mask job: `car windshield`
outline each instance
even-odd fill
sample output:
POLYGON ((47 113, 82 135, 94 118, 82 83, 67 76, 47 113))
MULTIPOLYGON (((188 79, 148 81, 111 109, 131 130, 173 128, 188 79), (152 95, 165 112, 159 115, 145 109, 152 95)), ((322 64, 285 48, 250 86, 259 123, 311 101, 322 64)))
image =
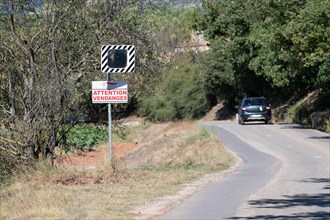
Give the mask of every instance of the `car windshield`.
POLYGON ((252 98, 248 98, 250 99, 246 99, 244 103, 245 106, 254 106, 265 105, 267 104, 265 99, 260 99, 252 98))

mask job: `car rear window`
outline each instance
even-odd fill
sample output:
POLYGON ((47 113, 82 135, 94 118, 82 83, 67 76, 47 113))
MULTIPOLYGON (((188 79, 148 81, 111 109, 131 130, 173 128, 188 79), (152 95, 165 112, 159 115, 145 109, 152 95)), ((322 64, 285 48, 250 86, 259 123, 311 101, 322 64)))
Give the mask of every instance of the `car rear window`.
POLYGON ((263 105, 267 105, 267 101, 265 99, 259 98, 249 98, 245 100, 244 105, 247 106, 263 105))

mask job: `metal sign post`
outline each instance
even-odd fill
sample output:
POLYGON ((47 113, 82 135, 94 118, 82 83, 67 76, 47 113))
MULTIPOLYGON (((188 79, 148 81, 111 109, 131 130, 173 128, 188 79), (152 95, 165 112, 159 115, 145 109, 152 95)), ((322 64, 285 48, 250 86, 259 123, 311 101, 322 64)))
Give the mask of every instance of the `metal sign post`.
POLYGON ((109 132, 109 159, 110 165, 112 168, 112 125, 111 110, 111 105, 109 102, 108 107, 108 116, 109 132))
POLYGON ((107 73, 107 81, 92 81, 92 102, 95 103, 100 103, 100 104, 104 103, 108 104, 108 127, 109 133, 108 131, 109 139, 109 146, 110 156, 109 154, 110 162, 110 166, 112 166, 112 159, 113 155, 112 150, 112 127, 111 104, 114 103, 124 103, 122 104, 128 103, 128 83, 124 81, 111 81, 111 73, 107 73))
MULTIPOLYGON (((108 130, 109 138, 109 160, 110 166, 111 168, 113 164, 112 163, 112 124, 111 107, 111 103, 108 103, 108 126, 109 132, 108 130)), ((107 73, 107 82, 109 83, 111 79, 110 73, 107 73)))

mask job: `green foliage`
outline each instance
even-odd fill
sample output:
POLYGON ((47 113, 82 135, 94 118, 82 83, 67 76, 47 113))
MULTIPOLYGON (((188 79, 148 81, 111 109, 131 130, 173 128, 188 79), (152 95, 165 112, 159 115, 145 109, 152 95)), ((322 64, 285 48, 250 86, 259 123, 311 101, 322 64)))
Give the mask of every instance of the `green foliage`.
POLYGON ((93 146, 94 146, 98 145, 99 141, 106 141, 108 137, 108 134, 107 129, 101 127, 96 125, 90 124, 78 124, 71 128, 67 135, 66 143, 79 149, 84 150, 86 146, 89 151, 93 146))
POLYGON ((330 22, 329 24, 330 1, 301 1, 291 0, 284 2, 278 1, 269 6, 263 20, 255 21, 251 34, 251 39, 260 49, 250 63, 250 67, 254 70, 266 76, 272 85, 279 87, 290 87, 294 89, 298 89, 306 87, 313 89, 317 88, 317 78, 319 71, 319 66, 323 64, 326 58, 329 54, 329 45, 330 39, 328 35, 330 22))
POLYGON ((202 31, 211 42, 211 50, 207 53, 202 61, 203 76, 202 76, 205 87, 209 93, 209 97, 216 96, 224 97, 228 100, 232 100, 243 95, 257 95, 272 96, 279 91, 283 94, 291 95, 298 92, 302 95, 316 89, 328 90, 330 80, 329 76, 330 36, 330 0, 309 0, 301 1, 297 0, 275 1, 263 0, 259 1, 249 0, 224 0, 222 1, 205 1, 201 7, 190 13, 190 18, 194 22, 191 26, 202 31))
POLYGON ((324 62, 319 68, 319 72, 317 77, 316 82, 317 87, 322 88, 325 94, 326 93, 330 93, 330 79, 329 75, 330 65, 330 54, 328 54, 324 62))
POLYGON ((203 7, 198 9, 200 14, 204 15, 202 19, 197 22, 196 26, 199 30, 203 30, 206 36, 211 42, 210 46, 211 50, 205 53, 201 62, 202 81, 207 91, 208 99, 215 99, 215 97, 220 97, 226 99, 230 105, 234 105, 236 98, 245 95, 266 95, 267 85, 265 77, 257 74, 249 68, 249 61, 254 55, 255 48, 252 43, 248 39, 251 27, 250 21, 248 18, 248 11, 245 5, 245 1, 220 1, 218 2, 210 2, 203 4, 203 7))
POLYGON ((199 79, 199 74, 196 66, 193 62, 193 56, 188 55, 178 58, 177 60, 170 64, 168 68, 163 71, 163 78, 160 84, 159 90, 154 95, 142 96, 139 100, 138 113, 151 119, 158 121, 163 121, 175 119, 188 119, 197 118, 203 115, 207 109, 208 103, 206 97, 206 93, 199 79))

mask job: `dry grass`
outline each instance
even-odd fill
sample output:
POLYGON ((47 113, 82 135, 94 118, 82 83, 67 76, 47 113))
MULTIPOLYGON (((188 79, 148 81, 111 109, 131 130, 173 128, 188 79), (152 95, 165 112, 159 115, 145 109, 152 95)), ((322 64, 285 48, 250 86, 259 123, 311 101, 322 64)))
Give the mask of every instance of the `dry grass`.
POLYGON ((134 157, 129 157, 116 163, 127 166, 131 163, 134 164, 134 169, 119 169, 119 164, 116 170, 109 169, 100 162, 96 168, 80 170, 72 169, 51 168, 44 165, 40 166, 37 171, 27 172, 23 175, 18 175, 12 184, 1 190, 0 195, 0 219, 31 219, 35 218, 48 219, 133 219, 134 215, 129 212, 134 207, 152 200, 158 197, 174 193, 180 189, 183 184, 196 179, 207 173, 218 171, 228 168, 233 162, 233 157, 217 142, 213 136, 203 130, 199 129, 195 122, 173 122, 165 124, 144 125, 139 129, 135 128, 130 137, 138 142, 140 147, 133 153, 134 157), (141 162, 138 166, 127 158, 140 158, 141 162))

